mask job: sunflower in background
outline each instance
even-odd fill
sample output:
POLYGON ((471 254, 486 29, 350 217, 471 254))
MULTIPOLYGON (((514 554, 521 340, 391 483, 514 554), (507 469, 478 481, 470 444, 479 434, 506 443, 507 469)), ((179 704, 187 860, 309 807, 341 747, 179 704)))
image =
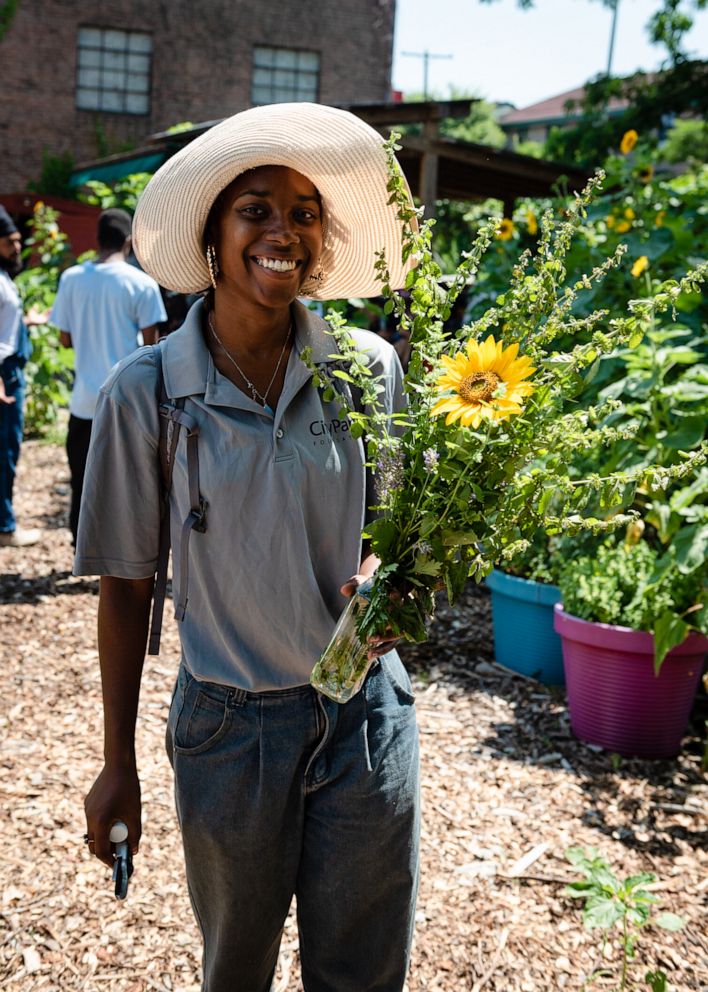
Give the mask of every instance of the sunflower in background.
POLYGON ((496 237, 501 240, 508 240, 512 238, 514 230, 514 225, 512 219, 504 217, 500 223, 499 227, 496 232, 496 237))
POLYGON ((638 134, 636 130, 631 129, 624 133, 620 143, 620 150, 623 155, 627 155, 632 152, 636 145, 638 140, 638 134))
POLYGON ((654 168, 652 164, 647 164, 636 170, 636 177, 641 183, 646 185, 652 181, 654 174, 654 168))
POLYGON ((649 267, 649 259, 645 254, 636 259, 631 269, 631 275, 636 278, 642 275, 649 267))
POLYGON ((524 401, 533 391, 533 384, 524 381, 535 371, 528 357, 517 358, 519 344, 515 343, 506 348, 490 334, 483 343, 472 341, 453 357, 442 355, 441 360, 446 370, 438 378, 438 386, 444 392, 431 409, 431 416, 446 414, 446 426, 458 421, 464 426, 478 428, 483 420, 500 421, 522 412, 524 401))

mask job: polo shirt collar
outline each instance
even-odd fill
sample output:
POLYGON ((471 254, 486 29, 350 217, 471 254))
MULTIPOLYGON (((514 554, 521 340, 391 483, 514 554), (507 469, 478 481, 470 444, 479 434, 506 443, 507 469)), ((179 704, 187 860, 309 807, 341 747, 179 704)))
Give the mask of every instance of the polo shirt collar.
MULTIPOLYGON (((209 375, 212 366, 210 353, 204 341, 201 328, 203 301, 199 300, 190 309, 183 325, 168 336, 163 347, 163 374, 167 395, 173 399, 194 395, 204 395, 207 391, 209 375)), ((311 348, 311 359, 314 364, 327 364, 336 360, 338 348, 334 339, 327 331, 328 325, 321 317, 296 300, 293 305, 293 313, 297 336, 298 353, 305 348, 311 348)), ((300 363, 306 379, 311 376, 310 370, 300 363)))

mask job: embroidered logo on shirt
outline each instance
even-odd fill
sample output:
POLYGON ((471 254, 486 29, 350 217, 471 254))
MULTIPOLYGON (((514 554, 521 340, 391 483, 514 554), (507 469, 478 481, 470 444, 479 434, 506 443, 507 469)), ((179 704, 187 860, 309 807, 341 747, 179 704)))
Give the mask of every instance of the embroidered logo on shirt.
MULTIPOLYGON (((318 440, 323 445, 328 437, 334 440, 343 440, 350 436, 350 423, 348 419, 335 419, 329 421, 317 420, 311 422, 309 428, 311 435, 318 440)), ((317 443, 316 439, 313 443, 317 443)))

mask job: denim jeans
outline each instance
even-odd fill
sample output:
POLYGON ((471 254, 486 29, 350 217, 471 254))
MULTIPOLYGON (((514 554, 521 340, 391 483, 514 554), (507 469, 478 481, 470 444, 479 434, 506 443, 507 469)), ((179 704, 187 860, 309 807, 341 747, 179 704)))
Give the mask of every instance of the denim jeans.
POLYGON ((14 397, 15 402, 11 404, 0 403, 0 533, 11 533, 15 531, 16 525, 12 502, 16 468, 19 457, 22 438, 24 417, 24 392, 25 380, 21 362, 13 355, 0 364, 0 373, 4 382, 6 395, 14 397))
POLYGON ((418 877, 419 829, 418 735, 410 681, 395 651, 374 665, 361 692, 345 705, 336 704, 307 686, 258 694, 198 681, 181 668, 168 718, 167 747, 174 768, 177 811, 183 836, 189 893, 204 942, 204 992, 267 992, 271 987, 282 931, 292 898, 296 896, 303 984, 306 992, 401 992, 409 963, 418 877))

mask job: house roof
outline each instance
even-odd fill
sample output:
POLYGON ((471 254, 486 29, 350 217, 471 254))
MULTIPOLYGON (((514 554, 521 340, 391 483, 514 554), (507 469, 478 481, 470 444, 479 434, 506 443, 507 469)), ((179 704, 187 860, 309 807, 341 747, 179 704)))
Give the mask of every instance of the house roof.
MULTIPOLYGON (((585 87, 579 87, 548 98, 524 108, 517 108, 500 117, 499 125, 503 128, 513 125, 553 122, 576 118, 582 115, 579 107, 569 112, 566 106, 570 101, 579 103, 583 100, 585 93, 585 87)), ((626 108, 629 104, 627 100, 612 97, 609 103, 609 113, 618 113, 626 108)))

